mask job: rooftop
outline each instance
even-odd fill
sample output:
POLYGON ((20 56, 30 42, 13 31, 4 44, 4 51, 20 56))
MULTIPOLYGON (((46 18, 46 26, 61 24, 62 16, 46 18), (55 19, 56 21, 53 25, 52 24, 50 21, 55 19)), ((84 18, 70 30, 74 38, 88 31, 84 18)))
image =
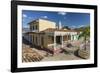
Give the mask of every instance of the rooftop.
POLYGON ((76 30, 71 30, 63 29, 59 29, 49 28, 40 32, 53 32, 57 31, 68 32, 80 32, 76 30))

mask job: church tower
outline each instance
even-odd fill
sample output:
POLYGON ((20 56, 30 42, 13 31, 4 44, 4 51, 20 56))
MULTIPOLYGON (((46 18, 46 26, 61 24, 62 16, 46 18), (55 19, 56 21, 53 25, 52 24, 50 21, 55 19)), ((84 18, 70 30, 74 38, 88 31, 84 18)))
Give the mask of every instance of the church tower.
POLYGON ((62 29, 62 25, 60 20, 59 23, 59 29, 62 29))

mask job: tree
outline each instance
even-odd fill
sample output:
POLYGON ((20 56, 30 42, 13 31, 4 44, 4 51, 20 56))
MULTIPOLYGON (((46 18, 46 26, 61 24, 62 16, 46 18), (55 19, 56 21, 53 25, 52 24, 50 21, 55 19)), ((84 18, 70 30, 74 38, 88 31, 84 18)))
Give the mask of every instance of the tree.
POLYGON ((85 27, 85 28, 81 34, 79 35, 78 39, 83 38, 84 42, 85 42, 85 46, 84 49, 86 50, 87 49, 86 46, 86 42, 90 36, 90 26, 89 26, 85 27))
POLYGON ((63 29, 67 29, 69 30, 71 29, 67 26, 64 26, 63 29))

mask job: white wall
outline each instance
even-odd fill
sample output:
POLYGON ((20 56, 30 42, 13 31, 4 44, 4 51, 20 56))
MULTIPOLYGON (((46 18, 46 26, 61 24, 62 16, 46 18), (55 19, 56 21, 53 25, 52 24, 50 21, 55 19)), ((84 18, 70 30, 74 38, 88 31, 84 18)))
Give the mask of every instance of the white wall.
MULTIPOLYGON (((10 20, 11 15, 10 14, 10 0, 0 0, 0 10, 1 8, 0 13, 0 73, 10 73, 10 55, 11 51, 10 53, 11 50, 10 45, 11 45, 10 42, 11 39, 10 38, 11 31, 9 30, 11 29, 10 20)), ((51 71, 47 71, 35 72, 34 73, 100 73, 100 66, 97 68, 93 68, 79 69, 62 70, 51 71)), ((98 16, 99 16, 98 19, 100 19, 100 7, 99 2, 100 4, 100 0, 96 1, 98 0, 33 0, 35 1, 39 1, 52 2, 56 2, 67 3, 71 3, 80 4, 78 3, 83 4, 94 4, 94 5, 98 4, 99 6, 98 16)), ((98 50, 100 52, 100 44, 98 50)), ((100 33, 99 32, 98 37, 100 37, 100 33)), ((26 72, 28 73, 32 73, 33 72, 26 72)), ((100 28, 97 30, 100 31, 100 28)), ((100 25, 98 25, 99 28, 100 26, 100 25)), ((100 58, 99 56, 99 60, 100 61, 100 58)), ((100 40, 100 38, 97 39, 100 40)), ((99 44, 100 42, 100 41, 98 42, 99 44)), ((100 56, 100 53, 98 55, 100 56)), ((100 64, 100 62, 99 61, 99 64, 100 64)), ((99 23, 100 24, 100 20, 99 23)))

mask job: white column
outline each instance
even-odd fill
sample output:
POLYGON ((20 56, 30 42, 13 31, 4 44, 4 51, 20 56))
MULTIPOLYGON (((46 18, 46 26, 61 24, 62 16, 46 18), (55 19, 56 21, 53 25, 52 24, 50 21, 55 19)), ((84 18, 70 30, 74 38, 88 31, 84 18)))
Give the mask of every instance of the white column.
POLYGON ((39 36, 38 34, 37 38, 38 42, 37 40, 38 43, 38 47, 40 44, 39 36))
POLYGON ((74 40, 74 35, 72 35, 72 40, 74 40))
POLYGON ((63 34, 62 36, 62 49, 63 47, 63 34))
POLYGON ((73 36, 74 35, 70 34, 71 36, 71 40, 73 40, 73 36))
POLYGON ((75 40, 77 40, 77 35, 75 33, 75 40))
POLYGON ((32 32, 33 30, 33 25, 31 26, 32 28, 32 32))
POLYGON ((54 50, 56 50, 56 35, 54 33, 54 50))
POLYGON ((28 38, 29 43, 30 42, 30 38, 31 38, 29 33, 28 38))
POLYGON ((72 38, 75 36, 71 35, 71 40, 75 40, 72 38))

